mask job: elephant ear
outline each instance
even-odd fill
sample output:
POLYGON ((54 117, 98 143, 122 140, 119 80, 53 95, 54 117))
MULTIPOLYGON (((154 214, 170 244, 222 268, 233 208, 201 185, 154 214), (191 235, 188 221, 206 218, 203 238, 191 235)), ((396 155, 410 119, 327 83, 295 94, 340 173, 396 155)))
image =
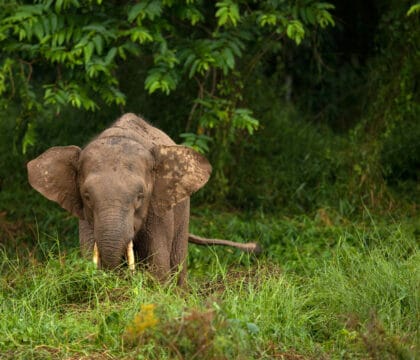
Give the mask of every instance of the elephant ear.
POLYGON ((204 186, 210 176, 212 168, 207 159, 192 149, 182 146, 157 146, 152 150, 155 160, 155 177, 152 202, 152 208, 156 214, 161 215, 167 211, 176 204, 180 202, 204 186))
POLYGON ((79 157, 81 150, 78 146, 66 146, 64 147, 53 147, 49 149, 35 159, 31 161, 27 164, 29 182, 32 187, 50 200, 57 202, 60 206, 76 216, 83 219, 83 206, 77 183, 77 170, 79 157))

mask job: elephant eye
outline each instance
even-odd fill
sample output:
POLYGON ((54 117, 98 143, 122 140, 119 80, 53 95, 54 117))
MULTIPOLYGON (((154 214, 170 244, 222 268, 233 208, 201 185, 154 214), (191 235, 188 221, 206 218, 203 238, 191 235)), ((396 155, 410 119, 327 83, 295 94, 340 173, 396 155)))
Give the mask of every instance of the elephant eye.
POLYGON ((140 208, 140 207, 142 203, 143 197, 144 199, 144 195, 143 191, 142 191, 138 193, 135 200, 135 205, 136 209, 140 208))
POLYGON ((85 192, 83 195, 84 202, 88 205, 90 204, 90 197, 89 193, 85 192))

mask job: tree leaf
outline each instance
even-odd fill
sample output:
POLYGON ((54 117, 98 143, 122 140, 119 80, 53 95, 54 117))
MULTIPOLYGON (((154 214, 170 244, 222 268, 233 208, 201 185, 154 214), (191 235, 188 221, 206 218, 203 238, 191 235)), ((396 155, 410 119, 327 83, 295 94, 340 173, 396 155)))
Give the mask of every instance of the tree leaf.
POLYGON ((147 2, 139 2, 131 8, 128 12, 128 20, 129 22, 133 22, 141 13, 145 8, 147 6, 147 2))
POLYGON ((84 48, 84 58, 85 64, 89 63, 90 60, 92 56, 94 50, 94 46, 93 42, 89 42, 84 48))
POLYGON ((99 55, 101 55, 103 51, 103 40, 102 36, 98 35, 95 35, 92 39, 92 43, 93 42, 95 46, 96 52, 99 55))
POLYGON ((420 12, 420 3, 419 3, 412 5, 407 12, 407 16, 411 16, 412 15, 420 12))

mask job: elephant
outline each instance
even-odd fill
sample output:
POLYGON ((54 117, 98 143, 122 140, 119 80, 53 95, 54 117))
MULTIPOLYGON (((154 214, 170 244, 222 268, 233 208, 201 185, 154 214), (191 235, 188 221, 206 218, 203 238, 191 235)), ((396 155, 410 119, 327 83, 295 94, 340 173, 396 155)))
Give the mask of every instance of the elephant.
POLYGON ((203 238, 189 233, 190 195, 200 189, 209 179, 212 168, 206 158, 191 148, 178 145, 165 133, 134 114, 126 113, 82 149, 74 145, 52 147, 27 164, 29 184, 48 199, 54 201, 79 219, 79 239, 82 256, 92 258, 100 269, 114 269, 125 262, 134 272, 135 262, 142 263, 162 282, 175 274, 179 285, 184 284, 187 270, 186 261, 188 242, 204 245, 224 245, 233 246, 249 253, 258 253, 261 247, 256 243, 237 243, 226 240, 203 238))

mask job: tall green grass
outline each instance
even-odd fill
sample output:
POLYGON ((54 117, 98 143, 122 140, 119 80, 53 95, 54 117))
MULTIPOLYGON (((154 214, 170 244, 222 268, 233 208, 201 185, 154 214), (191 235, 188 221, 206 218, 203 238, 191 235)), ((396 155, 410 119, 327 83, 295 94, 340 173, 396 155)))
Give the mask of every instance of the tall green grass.
POLYGON ((156 283, 148 274, 139 271, 133 276, 125 268, 118 272, 96 271, 90 263, 81 259, 76 248, 61 244, 57 237, 45 236, 40 232, 36 251, 18 252, 2 251, 0 255, 0 358, 9 359, 101 359, 105 358, 132 359, 268 359, 272 358, 301 359, 339 358, 382 359, 415 359, 419 351, 419 309, 420 260, 416 222, 406 220, 400 223, 368 221, 363 223, 327 225, 316 216, 290 219, 260 216, 255 218, 231 214, 202 211, 193 216, 192 229, 216 236, 223 235, 239 241, 255 239, 265 244, 265 253, 257 259, 230 249, 190 247, 188 287, 179 290, 172 281, 164 285, 156 283), (146 304, 154 304, 155 308, 148 312, 146 304))

